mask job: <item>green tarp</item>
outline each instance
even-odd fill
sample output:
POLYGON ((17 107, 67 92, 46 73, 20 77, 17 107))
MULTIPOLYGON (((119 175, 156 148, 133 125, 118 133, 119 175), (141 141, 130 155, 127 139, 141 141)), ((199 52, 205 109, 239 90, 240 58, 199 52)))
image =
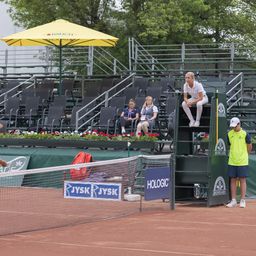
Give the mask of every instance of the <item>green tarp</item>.
POLYGON ((250 155, 249 162, 249 177, 247 179, 247 197, 252 197, 256 198, 256 156, 254 155, 250 155))
MULTIPOLYGON (((73 159, 78 152, 82 151, 82 149, 66 148, 32 148, 10 147, 0 147, 0 155, 19 155, 30 156, 30 160, 29 162, 28 169, 40 168, 45 167, 71 164, 73 159)), ((103 150, 85 150, 85 152, 92 154, 94 161, 114 159, 128 157, 128 151, 103 150)), ((140 151, 130 151, 130 156, 142 154, 140 151)), ((144 151, 143 154, 147 154, 144 151)))
MULTIPOLYGON (((18 155, 29 156, 30 158, 28 169, 56 166, 63 165, 67 165, 71 164, 75 156, 78 152, 82 151, 81 149, 67 148, 31 148, 11 147, 5 148, 1 147, 0 150, 0 155, 5 156, 16 156, 18 155)), ((22 185, 24 186, 43 187, 54 187, 61 188, 63 185, 64 176, 63 171, 58 171, 51 173, 37 174, 25 175, 22 185)), ((115 159, 123 158, 128 156, 128 151, 101 150, 85 150, 85 152, 90 153, 93 157, 94 161, 104 160, 115 159)), ((141 151, 132 151, 129 153, 131 157, 132 156, 141 154, 141 151)), ((66 174, 68 177, 69 173, 67 170, 66 174)))

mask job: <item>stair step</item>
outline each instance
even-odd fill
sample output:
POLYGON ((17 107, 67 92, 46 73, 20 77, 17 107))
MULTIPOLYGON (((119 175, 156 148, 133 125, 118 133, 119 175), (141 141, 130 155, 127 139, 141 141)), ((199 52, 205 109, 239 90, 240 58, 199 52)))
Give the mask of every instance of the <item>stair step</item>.
POLYGON ((205 129, 209 130, 210 126, 203 126, 195 127, 183 126, 179 126, 178 129, 192 129, 190 130, 194 132, 195 131, 200 131, 205 129))
POLYGON ((189 171, 179 170, 175 170, 175 173, 207 173, 207 171, 189 171))
POLYGON ((181 143, 186 143, 201 144, 207 144, 210 142, 208 141, 200 141, 186 140, 179 140, 176 142, 181 143))
POLYGON ((208 155, 204 154, 199 154, 201 155, 197 154, 199 155, 176 155, 177 158, 208 158, 208 155))
MULTIPOLYGON (((190 185, 187 186, 183 185, 184 186, 180 185, 176 185, 175 188, 184 188, 193 189, 196 187, 193 185, 188 186, 190 185)), ((210 187, 206 186, 204 187, 203 188, 203 189, 207 189, 210 187)))

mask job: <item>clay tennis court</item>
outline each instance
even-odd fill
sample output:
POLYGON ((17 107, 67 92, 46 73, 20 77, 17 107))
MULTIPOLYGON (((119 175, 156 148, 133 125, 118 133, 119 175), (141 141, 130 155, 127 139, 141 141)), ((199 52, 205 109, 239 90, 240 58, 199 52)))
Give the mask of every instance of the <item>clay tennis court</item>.
MULTIPOLYGON (((182 204, 178 204, 175 211, 168 211, 168 203, 163 203, 159 201, 144 203, 144 211, 141 213, 137 212, 124 217, 118 216, 112 219, 95 221, 83 224, 79 224, 60 228, 2 236, 0 238, 1 255, 52 256, 59 255, 63 256, 70 255, 95 255, 113 256, 118 255, 182 255, 186 256, 235 255, 255 255, 256 245, 256 201, 249 201, 245 209, 236 208, 234 209, 228 209, 223 206, 211 208, 207 208, 201 205, 182 204)), ((106 209, 109 215, 111 210, 102 208, 103 213, 106 209)))

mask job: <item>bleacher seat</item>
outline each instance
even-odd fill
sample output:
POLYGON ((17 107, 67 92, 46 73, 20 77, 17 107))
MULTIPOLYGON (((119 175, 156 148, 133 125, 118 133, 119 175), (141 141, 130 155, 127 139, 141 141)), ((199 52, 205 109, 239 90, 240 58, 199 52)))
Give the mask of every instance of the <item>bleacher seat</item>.
POLYGON ((138 88, 132 87, 127 88, 122 94, 125 96, 126 96, 126 102, 125 102, 127 105, 130 99, 135 99, 138 94, 138 88))
POLYGON ((105 131, 108 133, 113 132, 111 133, 115 133, 116 129, 116 115, 117 111, 116 107, 102 107, 100 111, 99 120, 97 124, 94 123, 94 120, 92 120, 91 129, 97 129, 105 131))

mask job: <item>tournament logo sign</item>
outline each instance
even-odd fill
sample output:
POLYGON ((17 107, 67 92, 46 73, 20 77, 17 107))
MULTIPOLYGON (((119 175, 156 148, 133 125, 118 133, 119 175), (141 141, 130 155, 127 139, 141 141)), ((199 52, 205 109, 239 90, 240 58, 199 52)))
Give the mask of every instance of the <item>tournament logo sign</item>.
POLYGON ((215 155, 226 155, 226 147, 225 143, 223 139, 219 138, 217 143, 215 147, 215 155))
POLYGON ((224 106, 223 103, 219 103, 218 106, 218 116, 221 117, 226 117, 226 111, 224 106))
MULTIPOLYGON (((0 167, 0 173, 10 173, 10 174, 14 171, 26 170, 29 162, 30 158, 29 156, 11 156, 1 155, 0 158, 1 159, 5 160, 7 162, 7 166, 5 167, 0 167)), ((1 176, 0 182, 0 186, 21 186, 23 181, 24 175, 16 175, 18 176, 2 177, 1 176)))
POLYGON ((226 195, 227 191, 226 190, 226 186, 224 178, 221 176, 219 176, 215 181, 213 192, 213 196, 221 196, 226 195))

